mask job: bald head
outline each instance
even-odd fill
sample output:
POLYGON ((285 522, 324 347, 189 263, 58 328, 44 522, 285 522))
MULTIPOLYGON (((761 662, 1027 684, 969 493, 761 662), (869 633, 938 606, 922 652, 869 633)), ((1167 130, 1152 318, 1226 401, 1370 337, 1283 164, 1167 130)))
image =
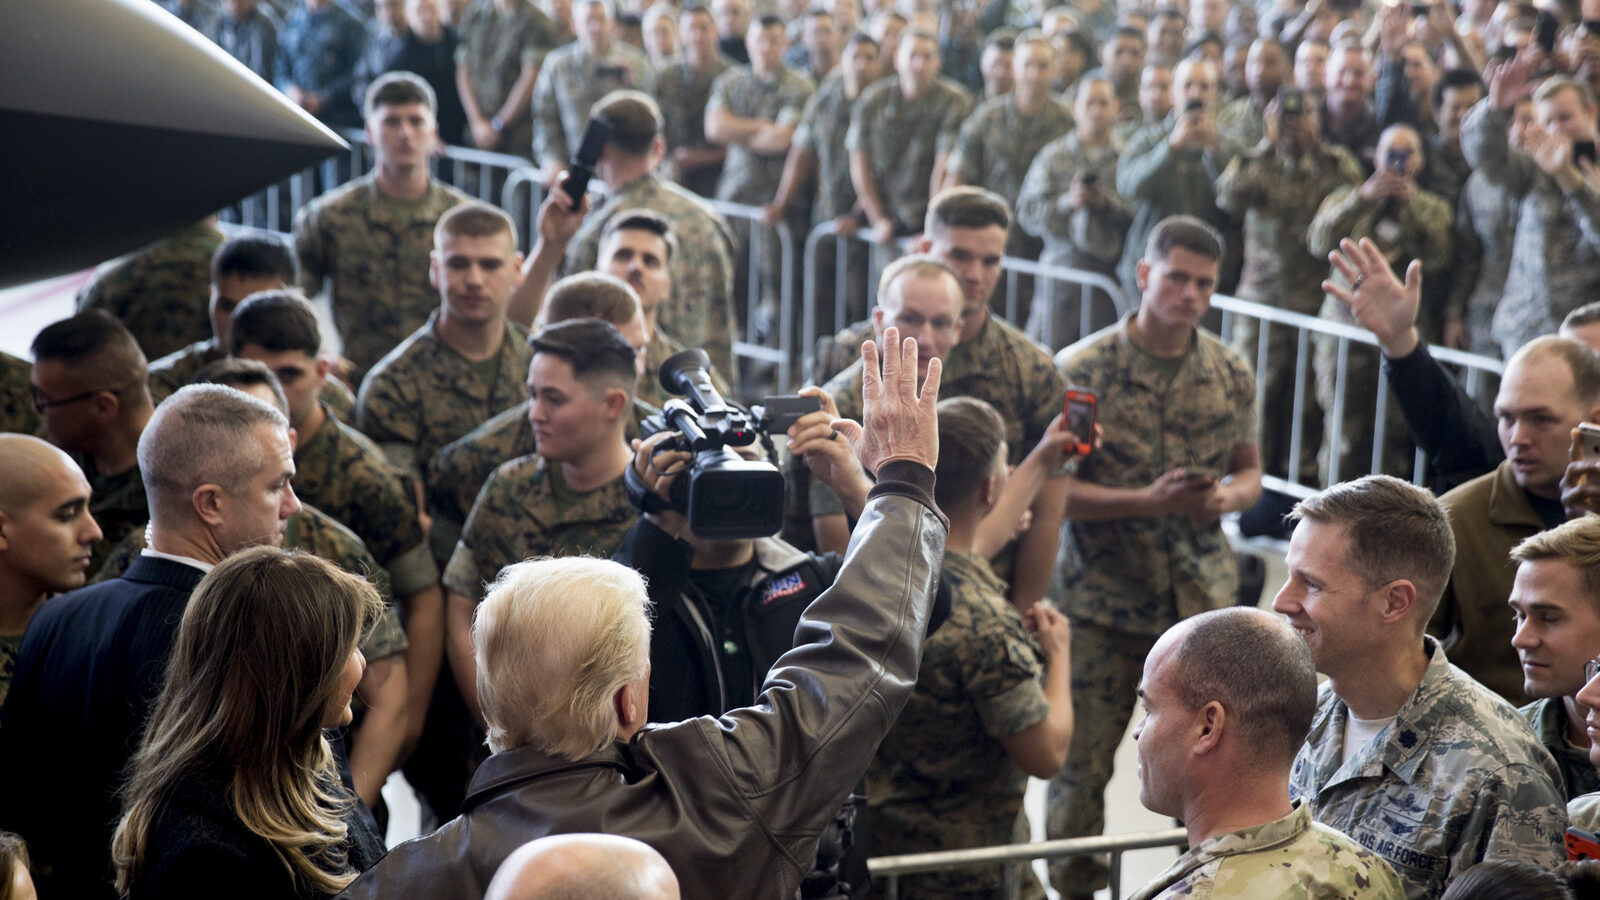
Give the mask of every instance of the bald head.
POLYGON ((65 452, 45 441, 21 434, 0 434, 0 493, 0 604, 13 611, 50 594, 73 589, 85 583, 95 544, 104 537, 88 508, 91 495, 90 485, 77 464, 65 452))
POLYGON ((83 476, 79 467, 68 454, 47 441, 32 436, 12 433, 0 433, 0 459, 6 460, 5 466, 0 466, 0 513, 16 514, 23 508, 33 503, 43 495, 52 481, 61 474, 68 474, 82 480, 83 476))
POLYGON ((632 838, 598 834, 572 834, 546 837, 525 844, 510 855, 499 868, 485 895, 485 900, 661 900, 679 900, 678 882, 664 858, 654 848, 632 838))

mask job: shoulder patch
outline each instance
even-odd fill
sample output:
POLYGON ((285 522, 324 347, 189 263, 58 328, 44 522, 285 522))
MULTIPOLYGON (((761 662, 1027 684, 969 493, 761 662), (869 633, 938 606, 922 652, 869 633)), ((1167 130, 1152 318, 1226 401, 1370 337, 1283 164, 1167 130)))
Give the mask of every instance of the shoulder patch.
POLYGON ((796 571, 770 581, 760 600, 760 604, 763 608, 780 599, 794 595, 804 590, 806 586, 805 580, 801 574, 796 571))

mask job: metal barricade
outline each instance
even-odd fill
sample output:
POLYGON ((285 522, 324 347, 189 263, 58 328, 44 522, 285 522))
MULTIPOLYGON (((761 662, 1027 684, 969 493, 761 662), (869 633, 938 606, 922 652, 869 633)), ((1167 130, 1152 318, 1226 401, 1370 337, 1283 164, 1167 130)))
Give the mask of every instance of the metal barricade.
MULTIPOLYGON (((726 218, 747 221, 749 225, 748 245, 745 249, 749 269, 745 294, 746 314, 743 340, 736 339, 733 344, 733 356, 774 364, 777 370, 778 391, 787 392, 794 388, 795 341, 793 319, 794 254, 793 235, 784 221, 767 227, 762 221, 763 211, 761 207, 706 198, 705 203, 726 218), (766 231, 769 227, 776 234, 780 250, 778 277, 777 348, 763 342, 759 330, 763 292, 761 265, 765 254, 766 231)), ((736 379, 738 373, 730 373, 730 382, 736 379)))
POLYGON ((1111 900, 1121 898, 1121 865, 1123 853, 1134 850, 1181 846, 1187 841, 1187 833, 1182 827, 1162 831, 1072 838, 1039 842, 899 855, 868 859, 869 872, 874 879, 885 879, 885 897, 889 900, 897 900, 899 876, 910 874, 998 864, 1005 864, 1005 896, 1010 896, 1016 883, 1018 865, 1041 859, 1052 859, 1097 854, 1109 854, 1111 858, 1109 882, 1111 900))
MULTIPOLYGON (((1289 460, 1296 463, 1302 458, 1306 389, 1312 376, 1312 341, 1316 336, 1336 341, 1336 369, 1333 387, 1333 408, 1325 413, 1330 430, 1327 445, 1338 448, 1342 439, 1352 344, 1377 349, 1377 338, 1361 327, 1279 309, 1224 295, 1213 295, 1211 305, 1222 312, 1221 332, 1226 340, 1236 319, 1242 317, 1260 322, 1253 354, 1244 354, 1258 374, 1268 367, 1269 330, 1293 329, 1295 335, 1293 402, 1290 420, 1289 460)), ((1371 424, 1373 445, 1368 471, 1341 471, 1338 453, 1331 453, 1325 477, 1312 485, 1301 481, 1297 464, 1282 476, 1263 476, 1265 487, 1298 498, 1305 498, 1332 484, 1382 471, 1390 399, 1385 370, 1378 368, 1374 420, 1371 424)), ((1503 361, 1433 345, 1429 350, 1436 360, 1461 372, 1466 393, 1481 401, 1492 377, 1504 373, 1503 361)), ((1387 472, 1422 485, 1425 481, 1426 457, 1420 450, 1414 455, 1411 472, 1387 472)), ((1258 406, 1265 400, 1266 380, 1258 376, 1256 385, 1258 406)), ((1283 424, 1263 422, 1263 426, 1283 424)))
MULTIPOLYGON (((1034 281, 1034 304, 1040 303, 1039 284, 1047 281, 1077 286, 1079 311, 1076 335, 1073 339, 1049 348, 1054 351, 1092 333, 1096 319, 1106 324, 1113 322, 1131 308, 1120 284, 1104 274, 1008 256, 1002 259, 1002 269, 1005 274, 1005 318, 1020 327, 1026 325, 1016 320, 1022 298, 1019 294, 1022 278, 1029 275, 1034 281), (1095 306, 1110 303, 1109 316, 1094 316, 1095 306)), ((1041 322, 1042 335, 1055 334, 1055 320, 1060 311, 1057 306, 1072 298, 1058 293, 1046 307, 1041 322)))

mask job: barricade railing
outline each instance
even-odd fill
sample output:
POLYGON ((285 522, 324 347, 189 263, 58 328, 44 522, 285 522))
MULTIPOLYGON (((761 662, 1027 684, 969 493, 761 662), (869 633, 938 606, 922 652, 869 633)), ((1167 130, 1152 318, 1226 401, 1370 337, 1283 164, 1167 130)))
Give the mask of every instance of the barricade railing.
POLYGON ((1013 896, 1018 883, 1019 867, 1038 859, 1050 860, 1076 856, 1110 854, 1109 888, 1111 900, 1121 898, 1121 866, 1123 855, 1128 851, 1184 845, 1188 837, 1185 829, 1175 828, 1161 831, 1071 838, 1039 842, 878 857, 867 860, 871 877, 884 880, 884 896, 889 900, 897 900, 899 876, 981 866, 1003 865, 1005 887, 1001 896, 1013 896))
MULTIPOLYGON (((1336 368, 1332 391, 1333 408, 1325 412, 1327 435, 1323 446, 1338 448, 1343 444, 1345 405, 1353 399, 1349 395, 1350 355, 1352 344, 1370 348, 1377 354, 1378 341, 1372 333, 1358 326, 1288 311, 1224 295, 1213 295, 1211 305, 1222 312, 1221 333, 1226 341, 1239 317, 1258 321, 1255 347, 1244 355, 1257 374, 1256 384, 1258 408, 1264 401, 1267 384, 1261 374, 1268 369, 1269 331, 1291 329, 1294 333, 1294 374, 1288 457, 1290 469, 1281 475, 1264 476, 1265 487, 1302 499, 1332 484, 1369 474, 1386 473, 1425 484, 1427 458, 1419 449, 1414 455, 1410 472, 1383 472, 1388 413, 1391 403, 1385 370, 1378 366, 1372 427, 1372 450, 1367 471, 1343 472, 1338 452, 1329 453, 1316 484, 1302 481, 1300 463, 1305 446, 1304 426, 1309 383, 1313 375, 1313 340, 1319 337, 1336 341, 1336 368)), ((1430 355, 1456 372, 1468 394, 1479 401, 1505 367, 1501 360, 1432 345, 1430 355)), ((1262 421, 1263 427, 1282 427, 1285 423, 1262 421)))
MULTIPOLYGON (((744 249, 748 263, 748 274, 744 292, 745 302, 745 325, 742 337, 733 342, 733 356, 772 364, 776 367, 778 391, 787 392, 796 387, 793 377, 796 358, 793 318, 795 267, 794 239, 789 226, 782 221, 770 226, 764 224, 762 207, 717 200, 707 199, 706 203, 726 218, 748 222, 748 242, 744 249), (776 234, 780 254, 777 278, 778 307, 775 319, 777 347, 770 344, 773 329, 769 326, 765 336, 760 332, 764 314, 761 308, 764 295, 762 265, 767 253, 766 241, 768 228, 776 234)), ((729 380, 735 382, 738 373, 730 373, 729 380)))

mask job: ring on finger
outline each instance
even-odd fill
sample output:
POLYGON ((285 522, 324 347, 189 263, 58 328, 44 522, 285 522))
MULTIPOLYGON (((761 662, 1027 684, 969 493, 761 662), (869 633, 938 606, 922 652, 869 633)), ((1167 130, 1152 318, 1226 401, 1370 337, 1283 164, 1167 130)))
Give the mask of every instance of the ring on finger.
POLYGON ((1352 294, 1358 291, 1364 282, 1366 276, 1365 273, 1360 273, 1354 280, 1351 285, 1350 290, 1352 294))

